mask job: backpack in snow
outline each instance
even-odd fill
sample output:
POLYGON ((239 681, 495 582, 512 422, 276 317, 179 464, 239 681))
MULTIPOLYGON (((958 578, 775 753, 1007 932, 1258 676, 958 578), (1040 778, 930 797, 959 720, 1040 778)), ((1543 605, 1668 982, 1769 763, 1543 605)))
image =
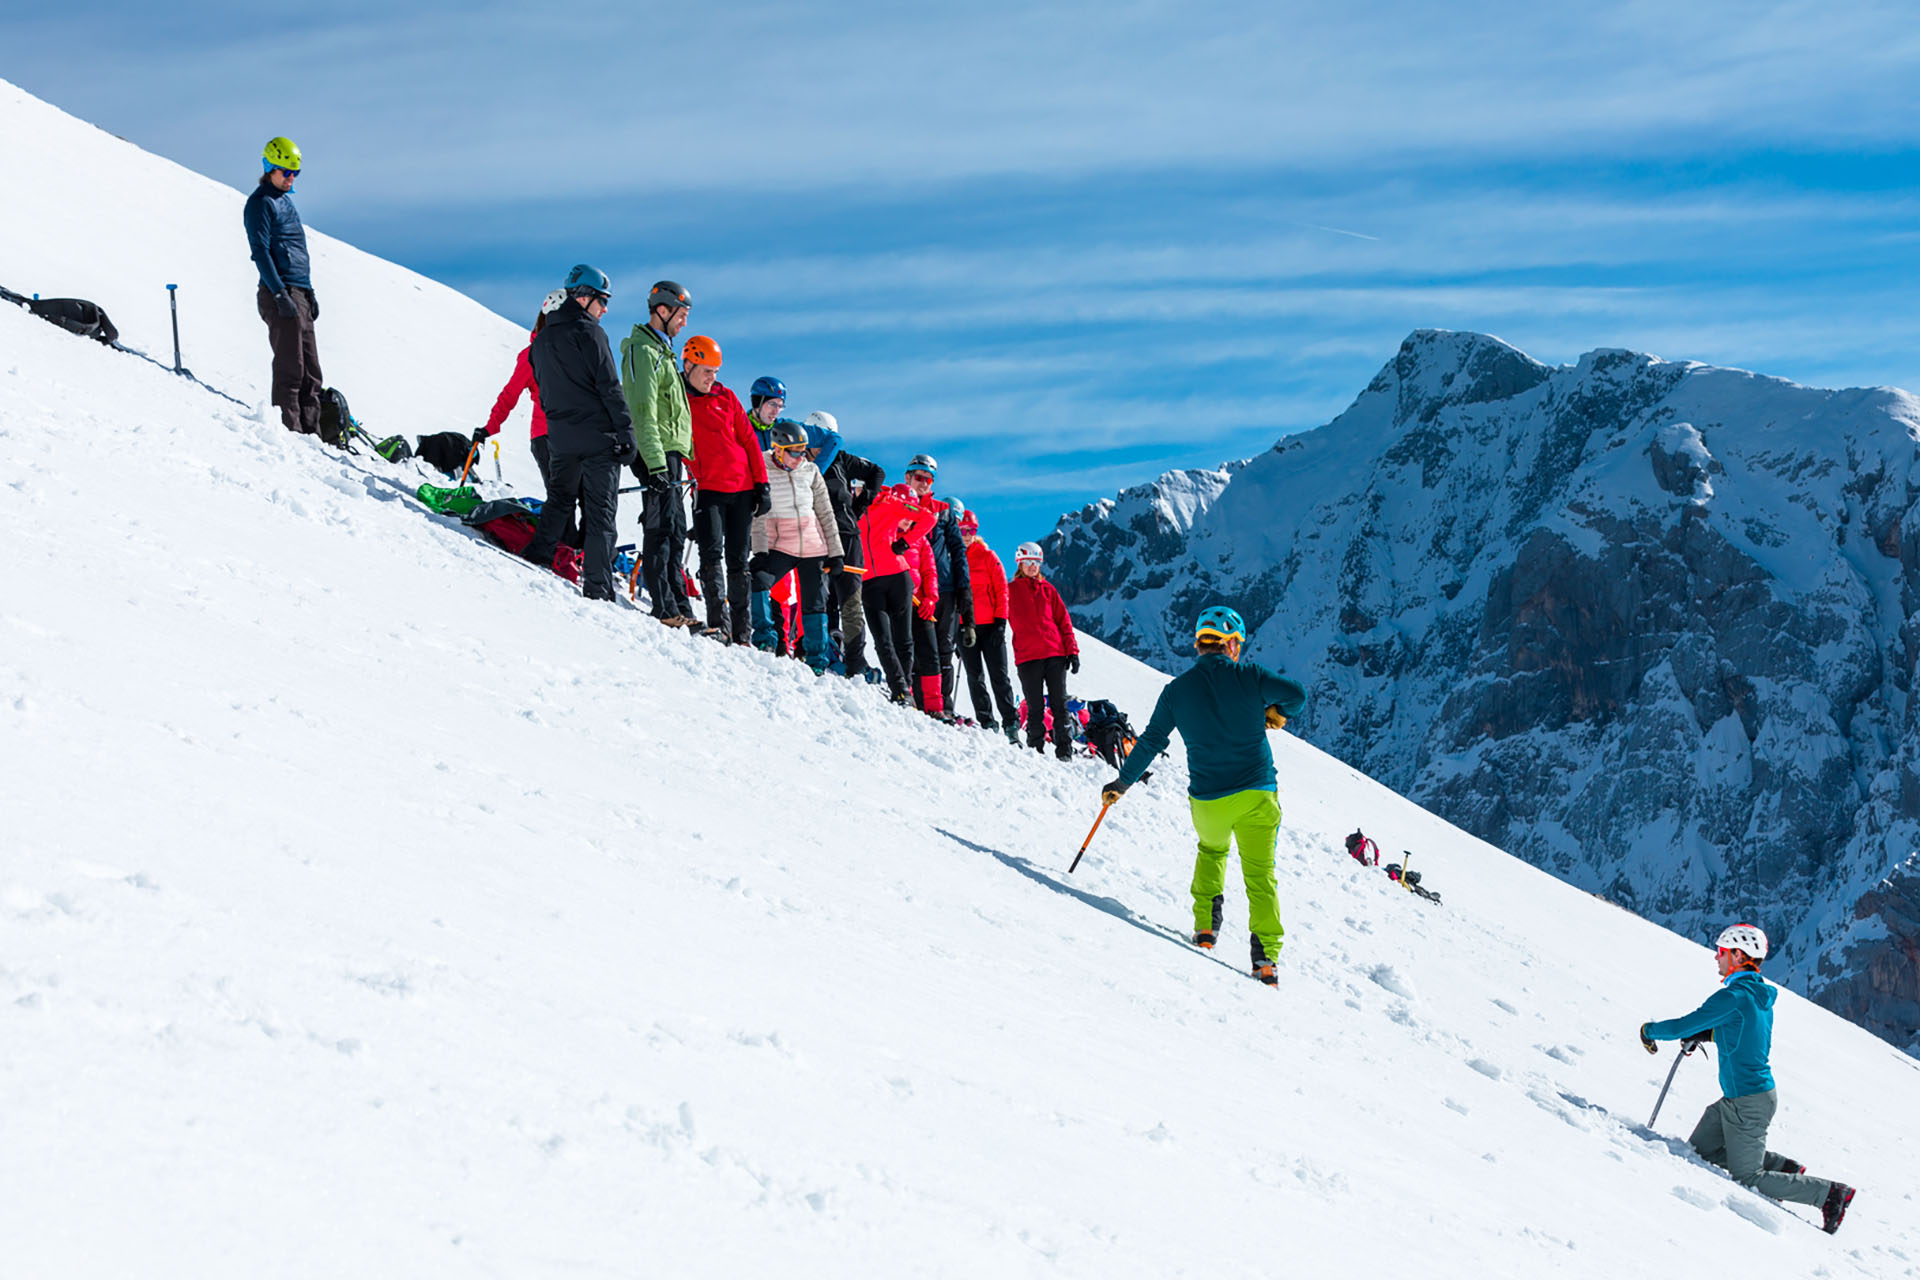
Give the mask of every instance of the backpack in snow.
POLYGON ((91 301, 68 298, 40 299, 24 298, 9 291, 4 294, 7 300, 20 302, 33 314, 80 336, 93 338, 101 343, 110 345, 118 341, 118 331, 101 307, 91 301))
POLYGON ((471 437, 457 432, 443 432, 419 437, 416 455, 446 474, 458 477, 464 469, 472 447, 471 437))
POLYGON ((320 435, 324 443, 343 448, 348 448, 358 425, 349 410, 346 398, 337 388, 327 387, 322 390, 320 400, 320 435))
POLYGON ((527 498, 503 498, 480 502, 461 516, 463 523, 478 530, 513 554, 521 554, 536 533, 540 503, 527 498))
POLYGON ((404 436, 396 435, 381 440, 374 447, 377 454, 390 463, 398 463, 411 459, 414 455, 413 447, 404 436))
POLYGON ((1132 749, 1136 736, 1127 717, 1108 699, 1095 699, 1087 703, 1086 740, 1100 758, 1110 766, 1118 768, 1132 749))
POLYGON ((1359 829, 1346 837, 1346 849, 1350 856, 1364 866, 1378 866, 1380 855, 1377 844, 1365 836, 1359 829))
POLYGON ((483 500, 473 486, 463 486, 452 488, 423 484, 415 491, 418 500, 438 514, 464 517, 481 505, 483 500))

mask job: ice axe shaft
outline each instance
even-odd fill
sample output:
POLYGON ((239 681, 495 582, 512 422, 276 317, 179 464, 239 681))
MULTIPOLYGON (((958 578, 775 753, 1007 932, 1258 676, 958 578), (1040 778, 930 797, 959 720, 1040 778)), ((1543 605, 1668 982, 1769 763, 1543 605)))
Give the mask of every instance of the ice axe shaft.
POLYGON ((1673 1064, 1657 1099, 1656 1104, 1647 1126, 1649 1130, 1653 1128, 1681 1061, 1693 1051, 1695 1044, 1688 1041, 1676 1055, 1673 1064))
POLYGON ((177 300, 177 284, 169 283, 165 286, 168 292, 174 354, 173 363, 173 371, 177 374, 183 374, 178 321, 177 300))
POLYGON ((1076 868, 1098 830, 1107 811, 1112 807, 1113 801, 1109 800, 1104 802, 1101 810, 1081 847, 1069 867, 1068 874, 1072 874, 1076 868))

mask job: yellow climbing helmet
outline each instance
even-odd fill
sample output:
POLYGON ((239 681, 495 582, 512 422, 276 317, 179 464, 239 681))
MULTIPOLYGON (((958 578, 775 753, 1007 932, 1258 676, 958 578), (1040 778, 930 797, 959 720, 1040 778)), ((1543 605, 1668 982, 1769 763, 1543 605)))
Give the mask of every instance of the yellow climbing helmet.
POLYGON ((284 136, 277 136, 267 142, 263 150, 263 160, 268 169, 281 169, 290 172, 299 172, 302 159, 300 150, 296 144, 284 136))

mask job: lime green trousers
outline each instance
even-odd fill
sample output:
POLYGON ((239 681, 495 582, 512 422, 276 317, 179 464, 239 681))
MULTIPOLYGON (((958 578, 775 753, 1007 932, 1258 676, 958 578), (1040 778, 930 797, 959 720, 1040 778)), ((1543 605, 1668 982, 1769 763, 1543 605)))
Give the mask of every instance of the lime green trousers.
POLYGON ((1278 957, 1283 935, 1275 873, 1275 848, 1281 812, 1275 791, 1249 790, 1210 800, 1190 798, 1191 815, 1198 839, 1198 854, 1191 888, 1196 932, 1219 932, 1230 842, 1237 842, 1248 903, 1252 961, 1257 966, 1278 957))

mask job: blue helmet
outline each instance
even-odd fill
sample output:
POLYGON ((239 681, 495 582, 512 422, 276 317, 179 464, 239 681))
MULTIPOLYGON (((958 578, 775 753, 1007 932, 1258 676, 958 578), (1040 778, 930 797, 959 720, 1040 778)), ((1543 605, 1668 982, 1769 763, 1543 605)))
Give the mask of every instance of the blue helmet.
POLYGON ((921 471, 931 476, 937 476, 939 468, 937 462, 930 454, 920 453, 913 456, 904 469, 905 472, 921 471))
POLYGON ((755 379, 750 390, 750 395, 764 399, 786 399, 787 389, 783 381, 776 377, 764 376, 755 379))
POLYGON ((1225 606, 1212 606, 1202 611, 1195 624, 1196 639, 1204 638, 1225 640, 1237 638, 1244 642, 1246 633, 1244 620, 1238 612, 1225 606))
POLYGON ((587 264, 577 264, 569 273, 563 286, 564 290, 570 297, 582 292, 592 292, 604 298, 610 297, 611 289, 610 280, 606 274, 587 264))

